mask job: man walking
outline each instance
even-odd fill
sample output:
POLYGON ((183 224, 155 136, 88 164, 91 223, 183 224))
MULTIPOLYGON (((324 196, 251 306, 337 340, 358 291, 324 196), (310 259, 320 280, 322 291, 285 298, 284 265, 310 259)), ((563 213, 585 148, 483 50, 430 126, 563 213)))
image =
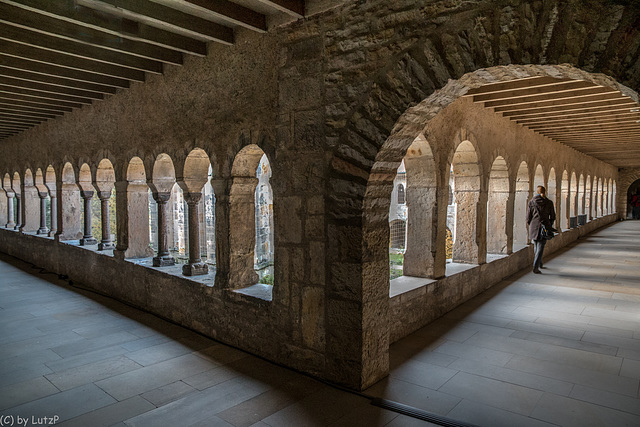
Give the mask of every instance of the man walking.
POLYGON ((526 216, 526 220, 529 231, 529 238, 534 244, 534 252, 533 273, 540 274, 540 268, 542 268, 542 259, 546 238, 542 231, 543 225, 548 230, 552 230, 552 226, 556 219, 554 206, 552 201, 546 198, 546 190, 544 186, 538 186, 536 194, 529 202, 526 216))

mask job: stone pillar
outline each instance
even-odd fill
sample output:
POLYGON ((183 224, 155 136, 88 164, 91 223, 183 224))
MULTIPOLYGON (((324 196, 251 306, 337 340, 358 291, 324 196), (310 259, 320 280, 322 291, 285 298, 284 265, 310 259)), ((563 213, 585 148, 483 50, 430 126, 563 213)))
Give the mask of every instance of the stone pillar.
POLYGON ((254 268, 255 230, 255 190, 259 180, 254 177, 233 177, 229 199, 229 236, 230 258, 229 287, 237 289, 253 285, 259 282, 259 278, 254 268))
MULTIPOLYGON (((480 261, 480 249, 478 243, 478 228, 479 214, 478 210, 479 204, 479 191, 475 190, 456 190, 455 197, 457 205, 456 210, 456 228, 455 239, 453 247, 453 262, 460 263, 479 264, 484 262, 484 260, 480 261)), ((482 216, 484 217, 486 222, 486 216, 482 216)))
POLYGON ((56 241, 74 240, 82 237, 82 225, 80 219, 81 199, 77 184, 65 183, 61 181, 56 181, 57 203, 57 230, 55 234, 56 241))
POLYGON ((506 233, 507 243, 506 254, 513 254, 514 232, 514 228, 515 212, 514 208, 515 198, 515 191, 511 190, 508 195, 506 202, 507 203, 506 210, 506 233))
POLYGON ((15 193, 16 201, 17 201, 16 208, 16 221, 14 229, 19 230, 22 226, 23 217, 22 212, 23 211, 22 204, 22 199, 19 193, 15 193))
MULTIPOLYGON (((406 250, 404 255, 403 272, 405 276, 432 278, 440 277, 435 275, 436 257, 439 251, 436 250, 436 242, 438 219, 438 204, 437 189, 412 182, 412 174, 409 167, 407 167, 407 177, 406 200, 408 213, 407 218, 407 233, 406 250)), ((441 275, 445 274, 440 270, 441 275)))
POLYGON ((8 210, 6 206, 8 202, 7 194, 4 190, 0 188, 0 226, 5 226, 8 221, 8 217, 7 216, 8 210))
POLYGON ((123 181, 115 182, 116 194, 117 236, 117 243, 114 252, 114 257, 119 259, 148 257, 154 254, 152 249, 149 245, 149 208, 148 187, 146 183, 142 183, 123 181))
POLYGON ((84 234, 82 239, 80 239, 80 246, 97 245, 97 240, 93 236, 91 226, 92 225, 91 202, 94 192, 92 191, 84 191, 84 190, 79 193, 84 201, 84 234))
POLYGON ((45 192, 37 192, 40 199, 40 227, 37 232, 38 235, 47 234, 49 231, 46 225, 46 199, 48 194, 45 192))
POLYGON ((157 215, 158 225, 157 229, 158 237, 158 251, 157 256, 153 258, 153 266, 159 267, 166 266, 170 266, 175 264, 175 259, 171 257, 169 252, 167 220, 168 214, 168 202, 171 197, 171 192, 161 192, 163 193, 154 192, 153 197, 157 204, 157 215))
POLYGON ((10 190, 7 194, 7 222, 4 226, 8 229, 14 229, 16 225, 15 220, 14 204, 13 200, 16 194, 10 190))
POLYGON ((110 221, 109 207, 109 203, 111 196, 111 191, 99 191, 98 196, 101 202, 101 218, 102 238, 98 246, 98 251, 115 249, 115 246, 111 238, 110 221))
POLYGON ((187 276, 203 275, 208 273, 208 265, 202 262, 200 255, 198 204, 202 196, 201 192, 191 192, 183 194, 188 206, 188 228, 189 250, 189 260, 188 264, 183 265, 183 274, 187 276))
POLYGON ((56 233, 57 229, 58 220, 57 211, 57 198, 55 192, 50 193, 50 209, 51 225, 49 233, 49 237, 54 237, 56 233))
POLYGON ((216 272, 215 285, 214 289, 221 289, 229 287, 230 255, 230 219, 230 206, 229 202, 230 198, 230 181, 227 179, 212 179, 211 182, 216 200, 215 207, 215 229, 216 249, 215 253, 216 259, 216 272))

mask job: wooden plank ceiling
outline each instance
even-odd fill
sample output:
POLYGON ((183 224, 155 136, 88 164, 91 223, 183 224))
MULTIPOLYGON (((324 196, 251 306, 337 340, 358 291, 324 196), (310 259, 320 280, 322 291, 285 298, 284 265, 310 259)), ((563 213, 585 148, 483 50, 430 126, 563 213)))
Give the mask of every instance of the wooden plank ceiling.
POLYGON ((535 77, 486 85, 469 91, 466 96, 473 96, 473 101, 539 134, 618 167, 640 167, 640 105, 627 96, 616 90, 585 81, 547 77, 535 77))
POLYGON ((0 0, 0 141, 32 127, 108 97, 119 89, 128 88, 131 81, 144 81, 146 73, 162 74, 164 64, 182 65, 184 55, 206 56, 208 43, 234 44, 234 30, 240 26, 259 33, 267 31, 267 20, 271 15, 286 14, 294 20, 304 15, 304 0, 4 0, 0 0))

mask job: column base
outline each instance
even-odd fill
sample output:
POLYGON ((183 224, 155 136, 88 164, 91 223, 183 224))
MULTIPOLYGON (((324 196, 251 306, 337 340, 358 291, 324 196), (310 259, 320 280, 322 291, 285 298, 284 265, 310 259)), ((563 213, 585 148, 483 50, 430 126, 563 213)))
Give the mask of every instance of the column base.
POLYGON ((38 235, 42 235, 50 233, 49 232, 49 231, 46 227, 44 228, 40 228, 37 232, 38 235))
POLYGON ((103 250, 110 250, 115 249, 115 245, 113 241, 101 241, 98 245, 98 250, 102 251, 103 250))
POLYGON ((10 229, 14 229, 16 224, 14 223, 7 223, 5 226, 5 228, 10 229))
POLYGON ((159 257, 154 257, 153 260, 153 266, 156 267, 160 267, 171 266, 175 265, 175 260, 173 257, 169 256, 161 256, 159 257))
POLYGON ((57 230, 51 230, 48 232, 48 236, 51 237, 55 237, 57 230))
POLYGON ((208 274, 208 264, 201 262, 196 263, 191 263, 183 265, 182 271, 184 276, 190 276, 203 275, 208 274))
POLYGON ((84 246, 95 245, 98 243, 96 238, 91 237, 89 238, 84 238, 80 239, 80 246, 84 246))

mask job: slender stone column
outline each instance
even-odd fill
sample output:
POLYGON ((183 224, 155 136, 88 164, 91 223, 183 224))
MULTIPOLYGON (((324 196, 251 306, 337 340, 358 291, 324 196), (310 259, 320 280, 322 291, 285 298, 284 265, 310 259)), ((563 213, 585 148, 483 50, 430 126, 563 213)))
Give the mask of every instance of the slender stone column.
POLYGON ((57 198, 55 192, 50 193, 50 209, 51 225, 49 233, 49 237, 54 237, 56 233, 57 229, 57 198))
POLYGON ((47 192, 37 192, 40 199, 40 227, 37 232, 38 235, 47 234, 49 231, 46 225, 46 202, 47 192))
POLYGON ((188 264, 183 265, 183 274, 189 276, 208 274, 208 265, 202 262, 200 256, 199 230, 198 209, 198 203, 203 195, 199 192, 195 193, 185 193, 184 198, 188 205, 188 226, 189 248, 189 260, 188 264))
POLYGON ((93 237, 91 227, 92 214, 91 213, 91 200, 93 196, 94 192, 92 191, 81 191, 80 194, 84 201, 84 234, 82 239, 80 239, 80 245, 83 246, 93 245, 97 244, 97 240, 93 237))
POLYGON ((17 192, 15 195, 17 203, 16 208, 16 221, 14 229, 19 230, 22 226, 22 202, 21 197, 17 192))
POLYGON ((7 192, 7 211, 8 221, 5 226, 5 227, 9 229, 13 229, 16 225, 15 220, 15 216, 13 198, 15 197, 15 193, 11 192, 7 192))
POLYGON ((171 192, 163 192, 159 193, 152 193, 153 197, 157 204, 158 236, 158 251, 157 256, 153 258, 153 266, 159 267, 166 266, 170 266, 175 264, 175 259, 170 254, 168 247, 168 229, 167 222, 168 212, 167 213, 168 206, 168 202, 171 196, 171 192))
POLYGON ((113 240, 111 239, 110 220, 109 207, 109 203, 111 195, 111 191, 101 191, 97 193, 101 203, 101 218, 102 238, 98 246, 98 251, 116 249, 113 240))

